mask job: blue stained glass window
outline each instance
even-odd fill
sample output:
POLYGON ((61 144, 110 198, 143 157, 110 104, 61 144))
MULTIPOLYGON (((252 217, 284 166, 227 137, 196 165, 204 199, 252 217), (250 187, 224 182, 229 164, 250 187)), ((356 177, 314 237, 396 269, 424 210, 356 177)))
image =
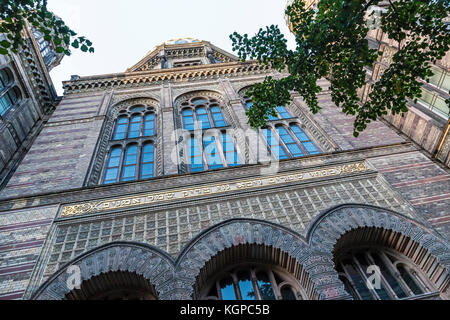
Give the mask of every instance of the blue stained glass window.
POLYGON ((204 169, 203 161, 202 156, 202 152, 198 140, 194 138, 191 138, 188 143, 189 154, 191 171, 194 172, 203 171, 204 169))
POLYGON ((206 108, 202 107, 198 107, 200 108, 196 108, 197 121, 199 122, 201 128, 203 129, 207 129, 211 128, 211 124, 209 118, 206 108))
POLYGON ((124 116, 126 117, 122 117, 118 118, 116 126, 116 128, 114 136, 114 140, 121 140, 126 138, 126 134, 128 125, 128 117, 124 116))
POLYGON ((135 106, 131 108, 128 110, 131 112, 141 112, 145 110, 145 107, 143 106, 135 106))
POLYGON ((222 168, 223 166, 219 151, 217 147, 216 141, 214 136, 205 136, 203 139, 203 145, 209 169, 215 169, 222 168))
POLYGON ((107 165, 107 169, 105 174, 104 181, 105 184, 109 184, 117 182, 118 174, 119 174, 120 162, 122 154, 122 150, 121 147, 116 147, 112 149, 110 153, 110 157, 107 165))
POLYGON ((195 129, 194 124, 194 117, 193 113, 191 109, 184 109, 182 113, 183 117, 184 127, 186 130, 193 130, 195 129))
POLYGON ((144 119, 144 136, 151 136, 155 134, 155 115, 153 114, 147 114, 144 119))
MULTIPOLYGON (((18 91, 17 87, 12 88, 6 89, 6 92, 4 92, 0 99, 0 115, 1 115, 5 114, 7 110, 11 108, 18 100, 18 96, 17 95, 16 90, 18 91)), ((0 71, 0 94, 2 93, 1 91, 5 90, 10 83, 14 81, 13 80, 9 74, 5 69, 4 69, 0 71)))
POLYGON ((276 120, 280 119, 276 116, 271 115, 273 114, 268 114, 268 117, 269 121, 276 120))
POLYGON ((301 128, 297 125, 291 125, 290 127, 292 131, 301 143, 308 153, 312 155, 316 154, 320 154, 320 151, 316 146, 301 128))
POLYGON ((140 137, 141 126, 142 120, 142 116, 138 115, 132 117, 130 125, 128 134, 128 138, 135 138, 140 137))
POLYGON ((138 145, 131 145, 127 147, 125 155, 123 172, 121 181, 132 181, 136 180, 137 172, 138 149, 138 145))
POLYGON ((281 139, 285 144, 289 151, 293 157, 299 157, 304 156, 303 152, 292 137, 284 127, 277 127, 277 130, 281 139))
POLYGON ((241 164, 238 155, 237 150, 234 144, 232 139, 229 135, 224 133, 223 135, 222 133, 222 143, 224 154, 224 156, 229 167, 230 166, 237 166, 241 164))
POLYGON ((220 108, 216 106, 214 106, 210 108, 210 110, 214 123, 216 127, 223 127, 227 126, 227 125, 224 118, 220 108))
POLYGON ((205 99, 201 98, 197 98, 193 100, 192 99, 192 104, 197 105, 204 105, 208 103, 209 102, 205 99))
POLYGON ((142 150, 141 175, 141 179, 146 179, 153 178, 154 176, 154 145, 152 144, 145 144, 142 150))
POLYGON ((257 278, 257 282, 259 290, 261 297, 262 300, 275 300, 275 295, 273 291, 271 282, 268 276, 265 272, 258 272, 256 276, 257 278))
POLYGON ((227 277, 220 282, 220 290, 222 298, 222 300, 237 300, 237 299, 234 287, 233 280, 231 277, 227 277))
POLYGON ((283 119, 288 119, 292 117, 290 113, 287 111, 286 107, 282 106, 277 106, 276 109, 278 113, 281 117, 283 119))
POLYGON ((263 133, 274 157, 279 160, 283 159, 287 159, 289 158, 287 154, 280 144, 279 143, 278 139, 275 137, 270 129, 263 129, 263 133))
POLYGON ((248 273, 249 272, 240 272, 238 275, 239 284, 242 300, 256 300, 256 296, 252 282, 248 273))

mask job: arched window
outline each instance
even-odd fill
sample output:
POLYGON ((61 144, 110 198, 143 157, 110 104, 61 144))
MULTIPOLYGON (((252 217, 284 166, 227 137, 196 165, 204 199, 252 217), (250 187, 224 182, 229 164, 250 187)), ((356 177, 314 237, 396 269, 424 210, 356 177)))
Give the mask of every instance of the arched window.
POLYGON ((215 169, 222 168, 223 166, 219 151, 217 146, 215 137, 210 135, 205 135, 203 138, 203 143, 204 151, 207 163, 209 169, 215 169))
POLYGON ((191 137, 188 141, 187 146, 190 172, 195 172, 207 170, 212 170, 227 167, 239 166, 241 163, 238 152, 232 137, 225 132, 214 132, 212 133, 205 133, 201 142, 195 137, 191 137))
POLYGON ((287 110, 285 106, 277 106, 275 109, 276 116, 270 115, 268 116, 269 120, 270 121, 282 119, 288 119, 293 117, 290 114, 287 110))
POLYGON ((188 142, 188 147, 190 163, 190 168, 191 172, 194 172, 203 171, 204 169, 202 154, 202 149, 201 151, 200 145, 197 139, 195 138, 191 138, 188 142))
POLYGON ((264 136, 267 142, 268 146, 269 149, 271 153, 276 159, 280 160, 289 158, 284 148, 280 145, 279 141, 275 136, 272 130, 267 128, 262 130, 264 136))
POLYGON ((156 124, 155 126, 156 117, 154 112, 152 108, 146 108, 143 106, 138 106, 129 109, 127 113, 127 111, 122 112, 117 119, 116 122, 113 139, 115 140, 132 139, 143 137, 149 137, 155 135, 156 131, 156 124))
POLYGON ((241 165, 241 163, 239 159, 238 153, 234 143, 230 135, 226 134, 227 133, 222 133, 222 144, 224 155, 224 157, 228 166, 236 166, 241 165))
POLYGON ((1 70, 0 71, 0 116, 5 114, 10 108, 20 101, 21 97, 20 91, 18 87, 14 85, 14 79, 10 70, 6 68, 1 70))
POLYGON ((291 276, 284 272, 267 266, 257 265, 247 265, 233 268, 217 277, 213 281, 207 295, 202 299, 219 300, 301 300, 304 298, 293 288, 298 286, 295 279, 291 276))
POLYGON ((117 181, 119 174, 122 155, 122 148, 120 147, 115 147, 111 149, 108 162, 106 171, 104 179, 104 183, 107 184, 113 183, 117 182, 117 181))
POLYGON ((182 109, 181 114, 183 119, 183 123, 184 129, 191 131, 197 128, 203 130, 213 128, 222 128, 228 126, 223 116, 222 111, 216 99, 200 97, 196 97, 187 101, 182 104, 182 109))
POLYGON ((389 300, 406 299, 429 292, 428 287, 423 280, 425 276, 421 274, 420 270, 416 269, 410 261, 404 256, 391 250, 380 248, 363 248, 352 250, 339 258, 337 262, 337 270, 348 292, 357 300, 389 300))
POLYGON ((319 150, 316 146, 301 128, 296 124, 292 124, 291 123, 290 128, 299 141, 306 152, 312 155, 316 154, 320 154, 319 150))
POLYGON ((120 111, 115 124, 108 159, 105 168, 103 179, 104 184, 150 179, 155 177, 155 147, 154 143, 156 132, 156 115, 153 107, 149 107, 138 105, 120 111))
POLYGON ((181 114, 183 126, 185 130, 192 131, 187 137, 185 146, 188 164, 188 171, 195 172, 222 168, 236 166, 241 164, 239 156, 238 150, 232 137, 226 133, 224 128, 228 126, 223 114, 218 100, 210 97, 195 97, 186 101, 181 104, 181 114), (193 132, 195 129, 202 130, 201 135, 193 132))
POLYGON ((134 181, 137 179, 137 175, 138 157, 139 149, 138 145, 134 144, 132 144, 127 146, 125 153, 125 157, 123 163, 123 165, 121 181, 134 181))
POLYGON ((52 50, 49 42, 44 39, 44 35, 39 31, 35 29, 34 28, 33 33, 37 42, 43 59, 45 64, 48 66, 56 59, 56 55, 52 50))
POLYGON ((311 155, 320 154, 320 151, 300 127, 297 123, 293 123, 288 128, 282 125, 276 125, 275 128, 271 127, 262 129, 263 137, 264 135, 270 153, 278 160, 302 157, 306 155, 311 155))

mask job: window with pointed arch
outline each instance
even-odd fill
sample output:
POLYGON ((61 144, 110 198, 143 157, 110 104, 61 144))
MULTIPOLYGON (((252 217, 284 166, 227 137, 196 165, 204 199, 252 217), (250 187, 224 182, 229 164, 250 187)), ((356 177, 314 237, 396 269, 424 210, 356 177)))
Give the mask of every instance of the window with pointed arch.
POLYGON ((107 160, 103 176, 103 184, 109 184, 150 179, 155 177, 155 152, 156 130, 156 114, 154 108, 142 105, 136 105, 120 111, 115 123, 113 134, 109 144, 110 144, 107 160))
POLYGON ((5 68, 0 70, 0 116, 2 116, 15 105, 20 102, 21 98, 21 93, 18 87, 15 82, 12 72, 9 68, 5 68))
POLYGON ((261 129, 261 131, 267 145, 267 153, 271 155, 276 159, 279 160, 303 157, 309 155, 316 155, 321 153, 319 149, 304 131, 297 122, 291 123, 287 126, 283 124, 278 124, 261 129))
POLYGON ((336 264, 339 277, 344 284, 347 291, 357 300, 389 300, 412 299, 424 294, 436 291, 431 289, 433 286, 427 278, 408 258, 397 252, 391 249, 381 247, 379 248, 361 248, 352 250, 343 255, 338 259, 336 264))
POLYGON ((291 275, 283 270, 263 265, 240 265, 220 274, 209 284, 210 289, 205 290, 209 293, 199 298, 205 300, 300 300, 304 300, 303 294, 297 280, 291 275))

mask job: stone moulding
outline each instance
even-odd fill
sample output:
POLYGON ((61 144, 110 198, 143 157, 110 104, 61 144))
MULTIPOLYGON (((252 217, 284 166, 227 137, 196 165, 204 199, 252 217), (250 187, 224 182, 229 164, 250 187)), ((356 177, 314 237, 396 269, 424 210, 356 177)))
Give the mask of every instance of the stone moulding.
POLYGON ((364 162, 358 162, 350 164, 323 168, 317 170, 305 170, 289 172, 277 175, 269 176, 264 176, 252 179, 238 180, 212 184, 200 185, 194 187, 171 190, 163 190, 153 193, 149 193, 113 199, 98 200, 77 204, 70 204, 62 206, 61 217, 65 218, 70 217, 114 210, 175 201, 185 200, 207 196, 215 195, 280 185, 288 183, 297 183, 310 180, 340 176, 344 176, 349 174, 366 173, 373 170, 364 162))
POLYGON ((76 81, 67 81, 62 84, 66 95, 72 93, 78 93, 88 91, 102 90, 114 88, 120 88, 135 87, 145 85, 149 85, 166 81, 172 81, 177 82, 198 79, 216 78, 225 75, 229 76, 245 74, 266 73, 272 71, 269 66, 259 65, 254 62, 250 62, 240 63, 235 62, 231 63, 217 64, 210 66, 193 67, 185 70, 176 70, 166 69, 154 71, 129 73, 117 74, 101 77, 83 78, 76 81))

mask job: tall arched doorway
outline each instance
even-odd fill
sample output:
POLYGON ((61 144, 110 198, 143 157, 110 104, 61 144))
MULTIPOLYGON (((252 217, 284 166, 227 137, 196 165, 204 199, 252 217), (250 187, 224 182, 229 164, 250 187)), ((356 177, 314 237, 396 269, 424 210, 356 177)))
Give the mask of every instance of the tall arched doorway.
POLYGON ((108 272, 92 278, 81 283, 80 289, 74 289, 65 295, 65 300, 158 300, 158 296, 154 286, 150 284, 148 280, 141 275, 131 272, 115 271, 117 272, 108 272))
POLYGON ((418 243, 400 233, 380 228, 364 227, 355 229, 345 234, 336 242, 333 253, 336 269, 348 292, 357 300, 405 300, 446 298, 445 292, 448 288, 450 279, 447 271, 429 252, 418 243))
POLYGON ((305 300, 318 299, 318 295, 314 289, 314 285, 302 266, 293 258, 279 249, 270 246, 253 244, 242 244, 224 250, 211 258, 201 270, 197 277, 194 292, 194 299, 207 300, 305 300))

